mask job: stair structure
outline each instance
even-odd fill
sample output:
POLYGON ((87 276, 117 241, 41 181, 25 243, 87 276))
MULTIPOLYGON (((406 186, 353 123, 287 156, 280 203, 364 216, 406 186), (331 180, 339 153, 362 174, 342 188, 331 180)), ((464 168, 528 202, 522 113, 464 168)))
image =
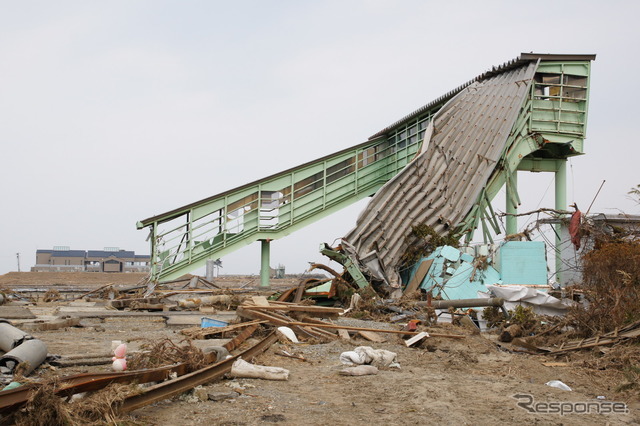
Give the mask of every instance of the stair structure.
MULTIPOLYGON (((151 281, 155 283, 173 279, 255 241, 262 241, 261 266, 262 285, 269 285, 269 241, 283 237, 363 198, 378 194, 347 239, 358 247, 358 254, 364 256, 371 251, 378 252, 383 245, 390 248, 392 262, 383 262, 386 268, 393 268, 404 246, 408 229, 415 224, 430 223, 443 232, 454 232, 471 238, 475 229, 481 226, 485 239, 491 239, 491 233, 501 233, 490 203, 502 186, 507 185, 507 212, 514 213, 520 200, 517 190, 516 174, 518 170, 555 172, 556 176, 556 209, 566 209, 566 158, 582 153, 586 127, 590 66, 596 55, 521 54, 518 58, 490 70, 433 101, 374 135, 366 142, 265 178, 138 222, 138 229, 149 228, 151 247, 151 281), (392 207, 391 216, 381 207, 392 207)), ((507 233, 516 233, 515 216, 507 219, 507 233)))

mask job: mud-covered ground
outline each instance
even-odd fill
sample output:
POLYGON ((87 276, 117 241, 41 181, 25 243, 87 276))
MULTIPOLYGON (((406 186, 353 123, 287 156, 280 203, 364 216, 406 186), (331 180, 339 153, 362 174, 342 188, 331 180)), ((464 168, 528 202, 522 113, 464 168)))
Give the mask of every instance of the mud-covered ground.
MULTIPOLYGON (((592 368, 596 352, 575 353, 557 358, 506 351, 498 347, 492 334, 473 335, 467 329, 449 324, 441 324, 428 329, 434 332, 466 335, 465 339, 429 338, 421 348, 407 348, 397 335, 387 335, 386 343, 375 343, 356 337, 349 341, 338 340, 325 344, 275 344, 255 361, 259 364, 287 368, 291 373, 288 381, 270 381, 255 379, 224 379, 175 398, 136 410, 127 418, 142 424, 206 424, 247 425, 277 423, 285 425, 368 424, 463 424, 520 423, 579 425, 588 424, 640 424, 640 403, 636 393, 619 393, 614 390, 627 379, 619 370, 592 368), (397 352, 401 369, 381 369, 377 375, 357 377, 340 376, 339 354, 359 346, 370 346, 397 352), (207 400, 207 394, 232 392, 235 387, 242 392, 231 399, 220 401, 207 400), (559 380, 571 387, 571 392, 544 385, 552 380, 559 380), (282 350, 301 355, 306 361, 276 355, 282 350), (628 413, 594 413, 622 409, 622 405, 614 407, 613 402, 627 404, 628 413), (591 414, 575 413, 589 407, 591 414), (561 408, 566 414, 548 413, 561 408)), ((146 339, 156 340, 167 337, 178 343, 185 337, 178 331, 191 325, 167 325, 164 317, 125 317, 121 318, 86 318, 81 321, 82 327, 31 333, 46 342, 50 353, 66 357, 81 354, 108 354, 113 340, 128 341, 130 351, 136 351, 146 339)), ((35 305, 28 307, 43 320, 60 314, 73 315, 67 302, 35 305)), ((52 371, 60 375, 110 370, 110 365, 55 368, 44 365, 39 372, 52 371)), ((200 348, 223 343, 217 340, 201 340, 195 342, 200 348)), ((398 327, 369 321, 359 323, 373 328, 398 327)), ((79 313, 102 307, 84 307, 75 305, 79 313)), ((257 340, 246 341, 244 349, 257 340)))
MULTIPOLYGON (((640 422, 640 402, 614 390, 624 379, 620 372, 613 370, 595 370, 582 366, 588 356, 554 359, 550 357, 506 352, 498 348, 492 335, 471 335, 464 329, 448 324, 429 328, 435 332, 468 334, 464 339, 431 338, 420 348, 406 348, 399 337, 390 334, 388 342, 376 344, 357 337, 350 342, 340 341, 324 344, 274 345, 255 361, 260 364, 290 369, 290 379, 284 382, 249 379, 227 379, 205 386, 197 391, 140 409, 131 414, 131 418, 143 424, 210 424, 247 425, 276 422, 289 425, 360 424, 421 424, 430 423, 485 424, 491 422, 536 422, 540 424, 634 424, 640 422), (383 369, 375 376, 349 377, 339 375, 341 352, 352 350, 357 346, 370 346, 397 352, 401 369, 383 369), (605 410, 604 403, 620 402, 628 404, 630 414, 534 414, 517 405, 529 402, 532 397, 533 404, 571 402, 599 404, 605 410), (206 395, 210 393, 231 392, 235 386, 241 388, 242 395, 223 401, 208 401, 206 395), (560 380, 572 388, 570 392, 548 387, 545 383, 552 380, 560 380), (301 355, 308 361, 283 357, 275 354, 283 350, 301 355), (557 362, 556 366, 544 366, 550 362, 557 362)), ((167 326, 161 318, 112 318, 82 320, 84 327, 34 333, 47 343, 50 353, 65 356, 108 353, 112 340, 127 341, 131 352, 137 350, 142 342, 169 337, 178 344, 184 337, 179 331, 181 326, 167 326)), ((60 375, 109 370, 110 365, 60 368, 54 371, 60 375)), ((200 348, 221 344, 225 340, 201 340, 195 342, 200 348)), ((369 327, 383 327, 388 325, 365 322, 369 327)), ((574 409, 565 404, 565 411, 574 409)), ((245 347, 257 341, 249 340, 245 347)))

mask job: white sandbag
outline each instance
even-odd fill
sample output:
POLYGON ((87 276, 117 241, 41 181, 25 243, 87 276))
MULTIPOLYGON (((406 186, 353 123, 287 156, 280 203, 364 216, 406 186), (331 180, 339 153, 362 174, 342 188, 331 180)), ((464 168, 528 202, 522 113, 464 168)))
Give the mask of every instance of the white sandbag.
POLYGON ((270 380, 288 380, 290 371, 283 368, 266 366, 254 365, 239 358, 233 363, 230 374, 232 377, 245 378, 258 378, 270 380))
POLYGON ((364 360, 362 356, 358 353, 354 351, 347 351, 342 353, 341 353, 339 358, 341 363, 345 365, 360 365, 364 363, 364 360))
POLYGON ((355 352, 359 354, 362 359, 364 359, 364 364, 368 364, 373 365, 379 367, 401 367, 397 361, 397 354, 393 352, 382 349, 374 349, 370 347, 366 346, 362 346, 354 349, 355 352))
POLYGON ((378 368, 374 366, 368 365, 361 365, 354 367, 348 367, 340 371, 340 375, 355 376, 374 375, 378 373, 378 368))
POLYGON ((379 367, 390 367, 401 368, 397 360, 397 354, 393 352, 382 349, 376 349, 366 346, 362 346, 354 348, 354 351, 349 351, 341 353, 340 358, 341 363, 347 365, 373 365, 379 367))

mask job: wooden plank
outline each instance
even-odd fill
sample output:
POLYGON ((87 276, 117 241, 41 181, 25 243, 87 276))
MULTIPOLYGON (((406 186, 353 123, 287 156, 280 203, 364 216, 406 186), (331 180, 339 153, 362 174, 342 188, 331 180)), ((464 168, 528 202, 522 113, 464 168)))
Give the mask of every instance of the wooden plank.
MULTIPOLYGON (((342 329, 354 331, 371 331, 379 333, 388 333, 408 335, 416 335, 420 332, 415 332, 400 330, 377 329, 351 326, 340 325, 332 324, 327 324, 296 322, 292 322, 286 325, 290 326, 311 326, 321 328, 338 329, 342 329)), ((447 334, 435 333, 429 332, 431 337, 456 338, 462 339, 467 337, 465 335, 447 334)))
POLYGON ((264 320, 274 325, 281 326, 289 326, 289 321, 286 321, 258 310, 245 309, 239 306, 237 310, 237 315, 244 318, 255 320, 264 320))
POLYGON ((406 340, 405 343, 407 347, 410 347, 417 344, 430 337, 428 333, 426 332, 420 332, 420 333, 406 340))
POLYGON ((301 280, 296 291, 293 301, 293 303, 298 303, 301 301, 306 288, 306 280, 301 280))
POLYGON ((349 334, 347 330, 342 329, 338 329, 338 334, 341 339, 346 341, 350 341, 351 339, 349 334))
POLYGON ((240 306, 247 310, 259 310, 265 312, 300 312, 323 318, 336 318, 344 311, 340 308, 331 308, 318 306, 296 305, 273 305, 264 307, 260 306, 253 306, 244 304, 240 306))
POLYGON ((319 313, 334 314, 338 315, 345 311, 341 308, 337 308, 327 307, 308 305, 280 305, 258 306, 241 305, 243 308, 250 309, 268 311, 291 311, 298 312, 319 313))
POLYGON ((203 339, 207 337, 212 335, 221 334, 256 324, 266 323, 267 321, 261 320, 263 321, 257 320, 259 321, 253 321, 230 325, 225 327, 208 327, 204 328, 198 327, 194 327, 181 330, 180 333, 196 339, 203 339))
POLYGON ((286 290, 279 296, 277 300, 280 301, 284 301, 288 300, 292 293, 297 290, 297 287, 293 287, 286 290))
POLYGON ((270 306, 269 302, 266 298, 265 296, 252 296, 251 298, 255 305, 261 307, 268 307, 270 306))
POLYGON ((375 332, 369 331, 361 330, 357 333, 366 339, 373 342, 380 343, 386 342, 387 339, 383 337, 375 332))
POLYGON ((428 259, 422 261, 412 279, 407 286, 404 292, 404 295, 408 295, 416 291, 428 272, 433 262, 433 259, 428 259))

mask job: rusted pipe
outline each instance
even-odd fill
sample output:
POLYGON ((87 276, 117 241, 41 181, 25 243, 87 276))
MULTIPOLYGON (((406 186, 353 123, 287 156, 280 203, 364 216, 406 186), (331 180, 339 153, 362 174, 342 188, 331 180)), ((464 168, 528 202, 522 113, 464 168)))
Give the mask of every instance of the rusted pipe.
MULTIPOLYGON (((494 306, 498 307, 502 306, 504 302, 504 298, 479 298, 475 299, 444 300, 433 300, 430 302, 432 307, 436 309, 448 309, 449 307, 458 308, 483 307, 490 306, 494 306)), ((429 305, 429 301, 420 301, 415 303, 416 306, 425 307, 429 305)))

